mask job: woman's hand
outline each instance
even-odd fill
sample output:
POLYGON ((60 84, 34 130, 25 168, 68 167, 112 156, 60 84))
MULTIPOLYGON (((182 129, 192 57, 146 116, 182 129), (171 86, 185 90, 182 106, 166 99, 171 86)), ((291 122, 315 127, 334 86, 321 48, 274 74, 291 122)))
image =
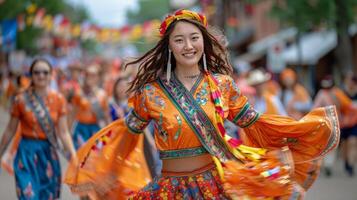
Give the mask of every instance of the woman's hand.
POLYGON ((7 151, 1 159, 0 158, 1 163, 0 168, 2 168, 6 170, 10 175, 13 175, 14 174, 13 167, 14 155, 8 152, 7 151))
POLYGON ((16 132, 19 121, 20 120, 16 117, 11 117, 9 122, 8 122, 7 126, 2 135, 3 135, 1 139, 0 146, 0 160, 1 160, 6 150, 8 145, 10 144, 11 140, 14 136, 16 132))
POLYGON ((65 115, 60 117, 58 125, 59 134, 60 140, 61 138, 62 143, 66 149, 70 154, 72 160, 76 160, 77 163, 78 161, 75 149, 73 143, 72 138, 68 130, 68 121, 66 116, 65 115))

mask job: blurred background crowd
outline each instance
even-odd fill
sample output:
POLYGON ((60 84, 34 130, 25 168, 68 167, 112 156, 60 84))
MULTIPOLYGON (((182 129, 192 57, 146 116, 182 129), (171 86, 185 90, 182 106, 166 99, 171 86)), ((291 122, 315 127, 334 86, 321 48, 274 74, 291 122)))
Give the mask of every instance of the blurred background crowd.
MULTIPOLYGON (((125 116, 128 111, 128 96, 125 92, 137 69, 134 65, 124 69, 124 64, 132 58, 140 55, 154 45, 158 38, 158 29, 161 20, 169 12, 182 8, 187 8, 205 13, 209 21, 211 31, 228 50, 233 69, 233 76, 242 93, 247 96, 256 109, 260 112, 290 116, 298 120, 314 107, 336 105, 340 117, 341 135, 341 143, 338 150, 325 159, 322 172, 327 177, 334 176, 333 164, 338 160, 342 161, 343 171, 348 176, 353 177, 357 156, 357 6, 357 0, 172 0, 136 0, 128 4, 118 0, 111 5, 119 6, 123 20, 119 26, 112 21, 103 23, 96 15, 104 16, 108 19, 117 17, 109 9, 103 12, 88 4, 99 5, 95 1, 67 0, 17 0, 0 0, 0 105, 7 112, 11 107, 14 96, 28 87, 30 83, 29 67, 34 58, 46 58, 53 67, 50 88, 61 93, 67 101, 68 109, 68 124, 72 129, 71 133, 76 149, 95 132, 112 121, 125 116)), ((154 149, 151 158, 153 175, 160 173, 160 164, 154 149)), ((240 130, 227 122, 226 126, 231 134, 238 135, 240 130)), ((7 153, 14 154, 19 136, 14 140, 7 153)), ((6 157, 2 162, 3 166, 10 165, 6 157)), ((110 8, 109 0, 105 5, 110 8)))

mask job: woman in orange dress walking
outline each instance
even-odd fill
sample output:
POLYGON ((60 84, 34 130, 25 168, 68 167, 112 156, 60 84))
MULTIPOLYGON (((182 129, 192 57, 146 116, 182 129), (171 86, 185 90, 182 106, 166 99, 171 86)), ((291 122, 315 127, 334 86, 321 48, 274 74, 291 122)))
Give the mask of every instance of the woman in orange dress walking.
POLYGON ((284 69, 280 75, 280 81, 282 85, 281 95, 281 99, 286 109, 289 116, 294 118, 294 119, 298 120, 311 110, 312 106, 312 100, 308 92, 302 85, 298 83, 297 76, 296 72, 291 69, 287 68, 288 69, 284 69))
POLYGON ((72 98, 71 105, 74 110, 75 118, 73 138, 74 144, 76 149, 82 146, 92 135, 103 127, 110 122, 109 107, 107 96, 104 90, 98 87, 98 82, 99 78, 98 74, 99 70, 97 65, 90 65, 85 71, 84 82, 80 90, 76 91, 72 98))
POLYGON ((18 199, 58 199, 60 194, 61 182, 61 172, 60 165, 56 150, 59 150, 66 155, 57 140, 58 137, 67 151, 73 159, 73 163, 76 163, 76 156, 72 141, 68 131, 66 115, 66 102, 62 95, 48 88, 52 67, 46 60, 38 59, 32 62, 30 69, 31 79, 31 86, 23 92, 16 96, 11 109, 11 117, 2 137, 0 145, 0 158, 2 158, 4 152, 14 135, 19 124, 21 124, 21 140, 19 144, 14 162, 14 171, 16 182, 16 190, 18 199))

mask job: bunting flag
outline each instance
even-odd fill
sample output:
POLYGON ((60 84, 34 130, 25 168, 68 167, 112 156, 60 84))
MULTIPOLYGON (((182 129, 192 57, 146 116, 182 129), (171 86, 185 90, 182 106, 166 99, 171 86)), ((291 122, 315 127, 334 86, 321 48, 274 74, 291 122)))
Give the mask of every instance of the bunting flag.
POLYGON ((24 30, 26 25, 25 20, 25 16, 26 15, 22 14, 18 16, 17 19, 18 29, 19 31, 23 31, 24 30))
POLYGON ((49 32, 50 31, 53 29, 53 17, 50 15, 46 15, 43 20, 42 25, 45 30, 49 32))
POLYGON ((45 15, 45 11, 46 12, 44 8, 42 8, 37 11, 33 21, 33 25, 36 27, 42 27, 42 23, 45 15))
POLYGON ((56 36, 72 39, 88 40, 89 39, 104 43, 109 42, 119 43, 134 42, 143 39, 148 42, 155 42, 159 37, 159 27, 161 23, 158 19, 146 21, 142 24, 128 25, 118 28, 102 28, 88 22, 84 22, 80 24, 75 24, 62 14, 53 15, 47 14, 45 8, 40 8, 35 4, 31 4, 26 7, 26 12, 18 15, 16 20, 17 24, 17 31, 23 31, 26 26, 32 26, 43 29, 47 32, 51 32, 56 36))
POLYGON ((37 5, 35 4, 29 4, 31 5, 27 6, 26 10, 28 14, 34 14, 35 13, 37 9, 37 5))
POLYGON ((1 45, 3 53, 4 52, 9 52, 15 50, 16 45, 17 27, 17 20, 15 19, 11 19, 13 20, 4 20, 1 22, 2 38, 2 45, 1 45))

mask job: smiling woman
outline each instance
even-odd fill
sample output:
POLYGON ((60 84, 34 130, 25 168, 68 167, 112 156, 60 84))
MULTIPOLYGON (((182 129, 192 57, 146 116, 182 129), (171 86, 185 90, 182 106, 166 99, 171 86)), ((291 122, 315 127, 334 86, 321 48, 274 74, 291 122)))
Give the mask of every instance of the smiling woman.
POLYGON ((334 107, 320 108, 312 111, 299 121, 283 116, 260 114, 248 103, 247 99, 239 90, 230 76, 231 68, 225 50, 208 30, 205 16, 188 10, 180 10, 169 16, 162 22, 160 30, 161 39, 156 46, 141 57, 127 64, 139 66, 139 70, 129 89, 132 95, 129 101, 133 108, 125 118, 115 121, 95 134, 77 153, 81 165, 70 164, 66 174, 65 182, 70 185, 73 192, 83 195, 88 194, 95 199, 181 199, 301 199, 318 174, 319 159, 336 147, 339 139, 339 128, 334 107), (151 181, 144 158, 142 145, 144 129, 152 121, 155 126, 155 143, 163 161, 162 174, 151 181), (241 141, 226 134, 223 124, 224 120, 229 120, 244 129, 247 136, 245 142, 253 147, 243 145, 241 141))
POLYGON ((40 88, 42 89, 46 88, 49 84, 51 80, 51 76, 52 68, 50 64, 45 60, 40 60, 42 61, 35 62, 31 65, 30 70, 30 74, 32 78, 32 86, 36 88, 40 88))
POLYGON ((48 61, 43 59, 38 59, 33 61, 32 65, 30 66, 31 86, 23 92, 16 96, 11 109, 11 117, 1 140, 0 147, 0 161, 4 151, 13 137, 18 126, 21 125, 21 141, 18 147, 14 163, 14 171, 16 182, 16 190, 19 199, 55 199, 59 198, 61 185, 61 174, 60 165, 56 150, 64 153, 63 149, 59 146, 57 139, 59 137, 75 163, 77 159, 73 145, 68 130, 66 116, 67 112, 65 99, 58 93, 49 89, 48 87, 51 77, 52 67, 48 61))
MULTIPOLYGON (((191 77, 197 78, 200 73, 199 65, 198 64, 203 54, 203 37, 201 31, 194 25, 188 22, 179 22, 175 27, 169 39, 169 47, 176 61, 175 73, 177 76, 186 87, 189 91, 192 87, 194 82, 189 78, 191 77)), ((167 74, 171 74, 171 72, 167 72, 167 74)))

